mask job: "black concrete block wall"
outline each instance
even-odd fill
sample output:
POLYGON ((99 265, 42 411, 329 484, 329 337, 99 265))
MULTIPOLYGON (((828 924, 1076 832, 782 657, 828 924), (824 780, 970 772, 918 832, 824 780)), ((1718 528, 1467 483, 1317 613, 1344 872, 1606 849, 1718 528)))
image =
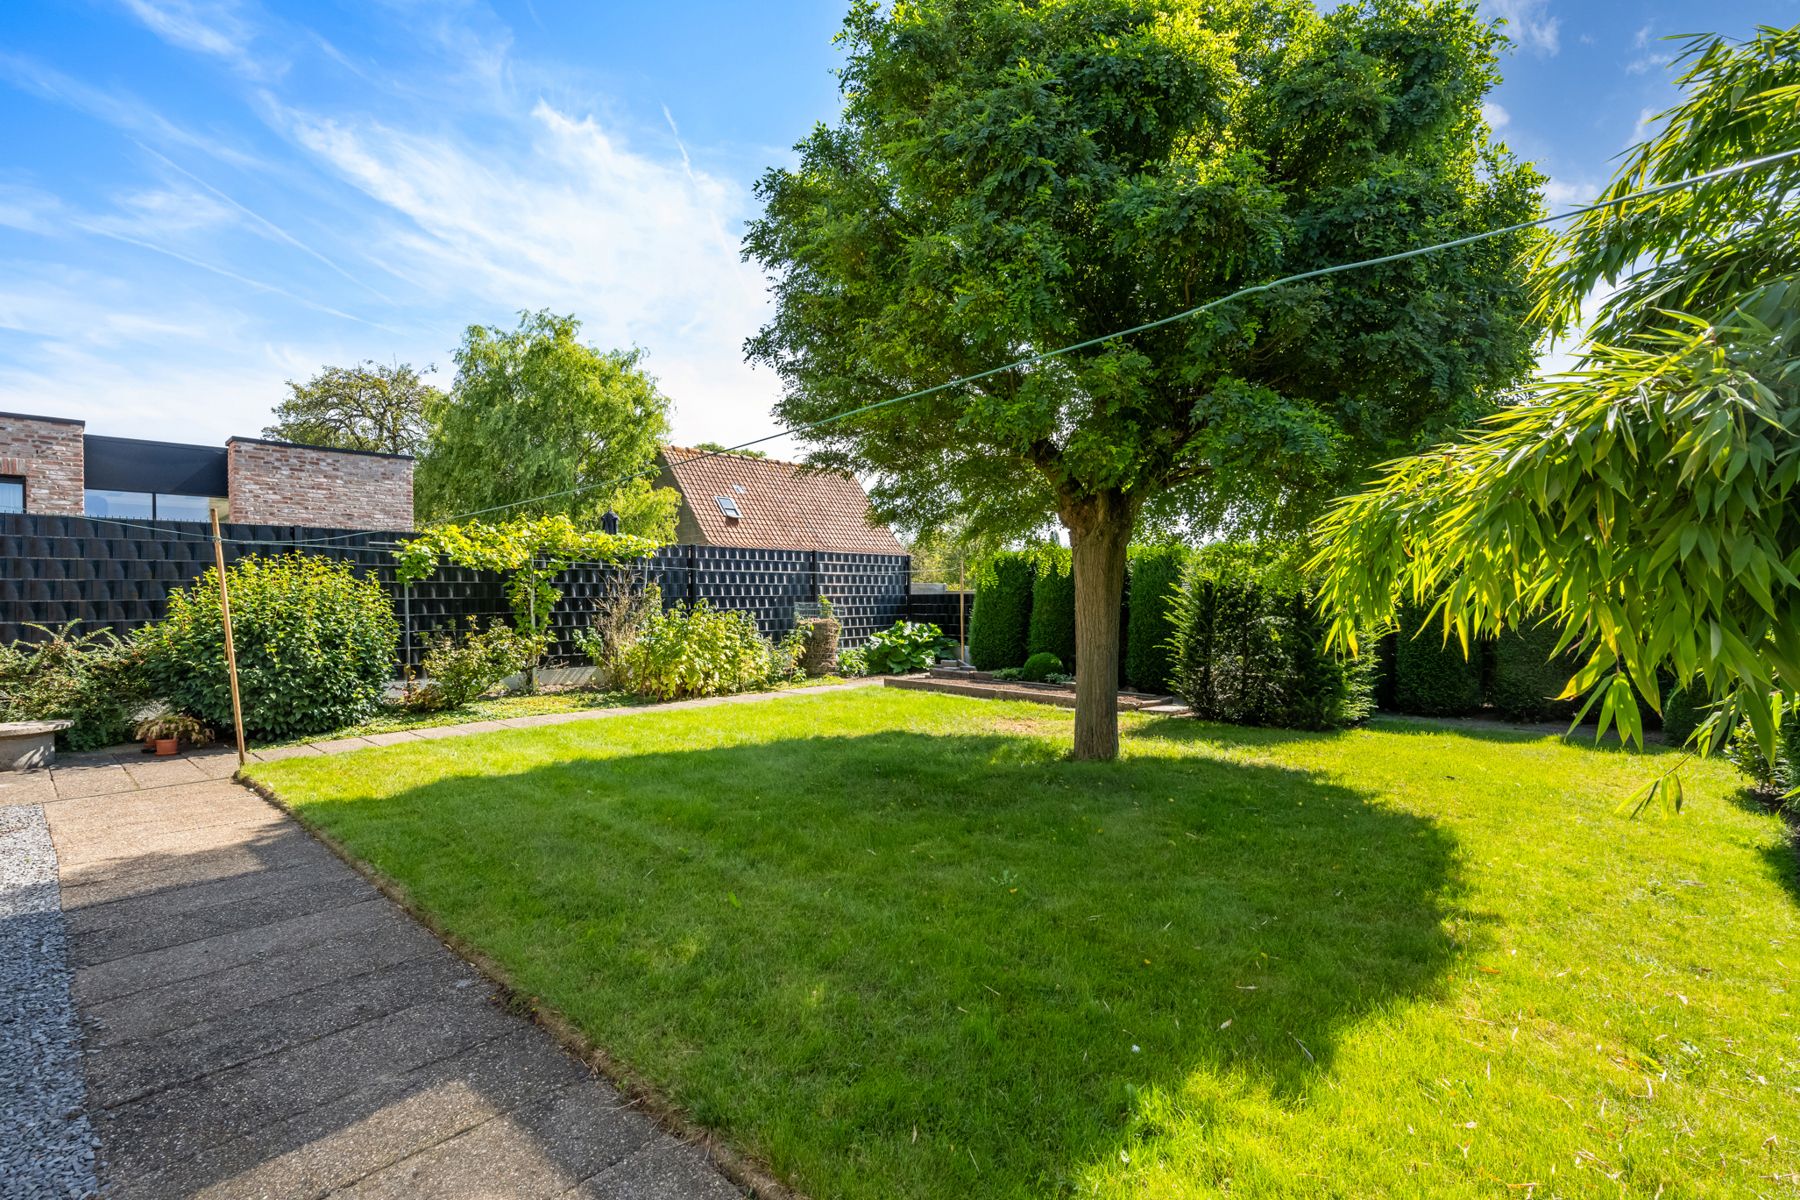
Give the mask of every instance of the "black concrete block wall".
MULTIPOLYGON (((162 618, 169 591, 192 581, 214 562, 209 527, 196 523, 160 522, 153 526, 82 517, 0 513, 0 643, 42 637, 31 626, 59 627, 75 620, 84 628, 110 628, 122 634, 162 618)), ((660 587, 666 606, 703 600, 716 607, 751 612, 763 634, 776 639, 792 628, 795 606, 827 597, 844 628, 842 642, 853 646, 906 615, 911 560, 905 556, 675 545, 644 561, 623 566, 578 564, 556 580, 563 597, 551 615, 552 659, 580 662, 574 636, 588 624, 609 577, 625 574, 660 587)), ((398 665, 417 666, 425 639, 434 631, 511 618, 502 577, 449 566, 407 589, 398 586, 393 555, 395 535, 341 530, 231 524, 222 527, 227 562, 248 554, 311 553, 348 561, 358 573, 376 579, 389 591, 404 630, 398 665)))

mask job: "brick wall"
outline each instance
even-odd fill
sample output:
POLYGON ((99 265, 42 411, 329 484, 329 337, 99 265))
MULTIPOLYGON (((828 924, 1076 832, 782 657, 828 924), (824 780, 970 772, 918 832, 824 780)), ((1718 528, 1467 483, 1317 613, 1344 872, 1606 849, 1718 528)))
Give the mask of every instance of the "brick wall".
POLYGON ((236 437, 228 442, 230 519, 235 523, 296 525, 398 531, 413 529, 413 460, 407 457, 331 450, 236 437))
POLYGON ((26 480, 26 511, 34 513, 80 516, 84 511, 84 424, 79 421, 0 414, 0 475, 23 476, 26 480))

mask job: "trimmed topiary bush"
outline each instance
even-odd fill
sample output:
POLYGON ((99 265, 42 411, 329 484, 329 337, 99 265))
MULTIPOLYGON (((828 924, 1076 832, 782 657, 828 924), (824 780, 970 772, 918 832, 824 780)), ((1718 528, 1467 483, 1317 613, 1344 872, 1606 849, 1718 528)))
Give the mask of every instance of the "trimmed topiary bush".
POLYGON ((1171 691, 1189 704, 1197 717, 1232 723, 1306 729, 1339 728, 1363 719, 1370 710, 1371 660, 1348 660, 1325 648, 1328 624, 1319 612, 1313 591, 1292 563, 1277 553, 1251 546, 1221 544, 1195 553, 1172 606, 1175 623, 1171 691))
POLYGON ((1192 552, 1184 546, 1136 546, 1129 551, 1127 585, 1128 620, 1125 629, 1124 673, 1127 683, 1144 692, 1161 692, 1169 690, 1174 654, 1169 640, 1177 633, 1172 608, 1181 584, 1183 571, 1192 552))
MULTIPOLYGON (((346 563, 310 555, 245 557, 227 569, 246 735, 261 741, 320 735, 359 721, 374 711, 393 672, 399 629, 387 591, 376 581, 357 577, 346 563)), ((167 620, 146 632, 147 670, 157 692, 175 708, 222 730, 233 726, 216 571, 209 568, 195 583, 169 593, 167 620)))
POLYGON ((1574 702, 1556 699, 1581 665, 1566 653, 1552 657, 1562 630, 1550 621, 1529 621, 1521 628, 1512 630, 1493 640, 1489 647, 1488 703, 1506 720, 1525 722, 1569 720, 1577 710, 1574 702))
POLYGON ((1037 653, 1030 656, 1019 671, 1019 678, 1026 681, 1037 682, 1045 682, 1050 676, 1061 674, 1063 663, 1052 653, 1037 653))
POLYGON ((976 571, 976 594, 970 619, 969 650, 971 661, 976 668, 989 671, 1020 666, 1027 656, 1027 636, 1030 623, 1035 566, 1030 556, 1020 551, 1003 551, 993 556, 976 571))
POLYGON ((1070 550, 1061 547, 1045 546, 1035 551, 1037 563, 1027 641, 1027 655, 1052 654, 1063 664, 1076 668, 1075 589, 1070 550))
POLYGON ((1484 648, 1480 642, 1471 643, 1471 657, 1465 658, 1460 643, 1453 637, 1445 642, 1441 624, 1435 619, 1424 629, 1427 609, 1403 604, 1399 614, 1399 628, 1394 649, 1394 707, 1401 712, 1418 715, 1469 715, 1481 709, 1483 698, 1482 659, 1484 648))

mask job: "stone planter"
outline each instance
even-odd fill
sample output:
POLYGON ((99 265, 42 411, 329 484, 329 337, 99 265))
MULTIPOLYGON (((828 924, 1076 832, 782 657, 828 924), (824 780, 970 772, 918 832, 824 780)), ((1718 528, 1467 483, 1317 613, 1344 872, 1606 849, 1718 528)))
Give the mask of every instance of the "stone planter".
POLYGON ((0 769, 27 770, 47 767, 53 764, 55 756, 55 734, 70 728, 73 722, 65 720, 0 723, 0 769))

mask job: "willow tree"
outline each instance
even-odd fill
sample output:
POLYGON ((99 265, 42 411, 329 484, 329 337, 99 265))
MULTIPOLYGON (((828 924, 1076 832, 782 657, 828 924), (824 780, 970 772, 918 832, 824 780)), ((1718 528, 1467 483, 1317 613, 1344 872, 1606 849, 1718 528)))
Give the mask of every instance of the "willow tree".
MULTIPOLYGON (((1158 319, 1269 278, 1444 240, 1535 216, 1541 177, 1493 141, 1480 113, 1503 37, 1464 0, 1349 3, 1323 14, 1304 0, 941 0, 858 1, 843 26, 842 118, 802 139, 795 168, 770 170, 758 185, 766 209, 747 234, 744 253, 773 274, 776 313, 746 350, 785 380, 779 416, 804 423, 1158 319)), ((1472 417, 1527 370, 1536 336, 1517 265, 1530 240, 1526 234, 1268 292, 1198 316, 807 431, 811 462, 871 477, 876 514, 918 532, 949 526, 1016 535, 1060 518, 1074 550, 1078 635, 1077 757, 1110 758, 1118 747, 1113 695, 1126 544, 1143 521, 1200 527, 1297 525, 1354 470, 1472 417)))
POLYGON ((1684 97, 1628 156, 1603 197, 1615 203, 1588 214, 1542 250, 1535 285, 1541 311, 1561 330, 1575 327, 1585 297, 1604 296, 1585 316, 1588 340, 1576 369, 1537 384, 1526 402, 1505 411, 1470 438, 1389 465, 1374 486, 1336 506, 1321 526, 1325 594, 1348 641, 1357 625, 1382 619, 1398 600, 1433 598, 1445 632, 1465 639, 1550 615, 1586 660, 1566 693, 1600 706, 1602 731, 1615 718, 1628 738, 1642 738, 1639 696, 1658 708, 1665 678, 1717 705, 1696 735, 1704 749, 1718 746, 1744 718, 1772 758, 1784 709, 1800 698, 1800 228, 1800 82, 1800 28, 1763 30, 1746 42, 1694 37, 1680 60, 1684 97), (1697 187, 1670 186, 1723 171, 1697 187))

